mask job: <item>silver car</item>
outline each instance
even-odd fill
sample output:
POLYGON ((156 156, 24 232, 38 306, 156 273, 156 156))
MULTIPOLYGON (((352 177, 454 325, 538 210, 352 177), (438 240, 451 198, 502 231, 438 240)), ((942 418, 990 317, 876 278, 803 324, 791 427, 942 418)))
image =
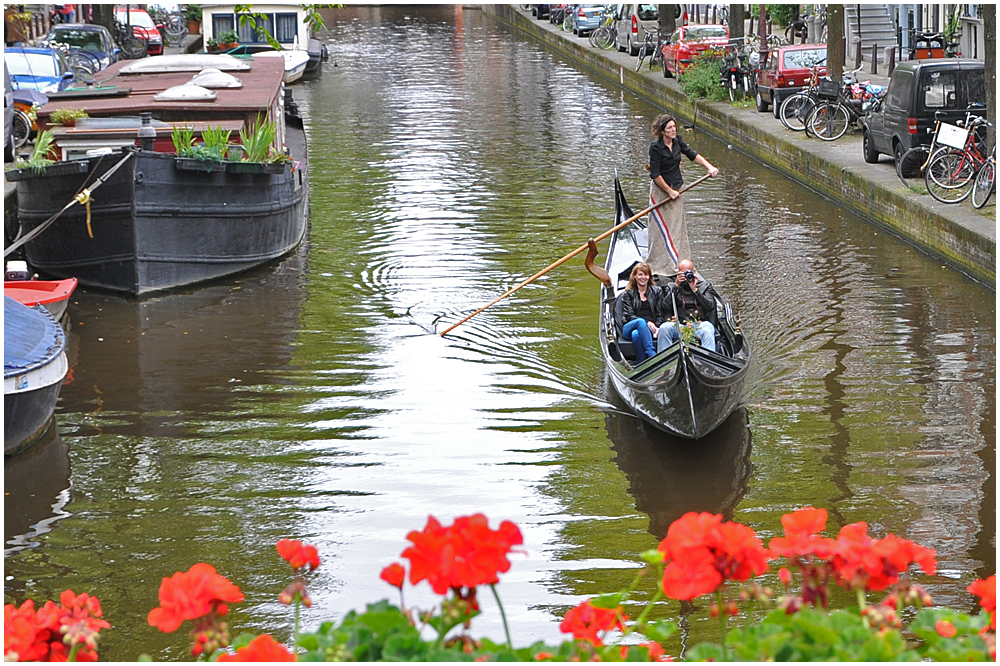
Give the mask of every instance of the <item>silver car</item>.
POLYGON ((657 4, 627 4, 624 8, 617 23, 617 29, 616 46, 619 51, 627 51, 632 56, 638 55, 639 48, 643 43, 647 34, 651 34, 655 41, 658 31, 658 25, 659 17, 657 4))

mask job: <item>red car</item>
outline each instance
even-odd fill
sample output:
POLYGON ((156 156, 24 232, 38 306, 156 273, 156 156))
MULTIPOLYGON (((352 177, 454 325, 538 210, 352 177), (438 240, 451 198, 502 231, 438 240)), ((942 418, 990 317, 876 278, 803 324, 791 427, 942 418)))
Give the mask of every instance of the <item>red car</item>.
POLYGON ((123 24, 128 23, 132 25, 133 33, 136 37, 143 39, 147 44, 147 54, 152 55, 159 55, 163 53, 163 39, 156 25, 146 11, 139 9, 130 9, 127 17, 125 8, 116 9, 116 20, 123 24))
POLYGON ((756 109, 763 113, 771 104, 775 118, 779 116, 780 106, 784 99, 801 90, 807 85, 814 66, 819 65, 819 75, 823 76, 826 72, 825 63, 827 55, 827 44, 805 44, 803 45, 785 46, 769 51, 757 78, 756 109))
POLYGON ((691 64, 695 55, 709 49, 723 49, 729 40, 729 33, 727 27, 723 25, 685 25, 676 29, 662 47, 664 77, 669 78, 676 75, 691 64))

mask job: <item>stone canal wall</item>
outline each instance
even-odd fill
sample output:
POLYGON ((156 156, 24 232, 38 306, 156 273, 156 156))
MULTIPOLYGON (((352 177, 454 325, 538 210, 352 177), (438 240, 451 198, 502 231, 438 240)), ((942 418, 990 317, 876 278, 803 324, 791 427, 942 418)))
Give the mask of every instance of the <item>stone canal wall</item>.
MULTIPOLYGON (((912 193, 899 183, 889 157, 883 156, 880 164, 873 165, 863 162, 860 132, 831 143, 805 137, 804 133, 788 131, 770 112, 760 114, 755 108, 743 109, 727 103, 688 99, 673 79, 665 79, 660 71, 635 71, 635 58, 614 50, 606 51, 591 47, 587 40, 561 30, 546 21, 539 21, 513 5, 483 5, 483 10, 508 25, 533 38, 565 58, 711 134, 753 158, 912 243, 995 290, 996 270, 996 208, 992 200, 982 212, 974 210, 968 202, 956 205, 939 204, 929 196, 912 193)), ((885 77, 870 77, 876 82, 885 83, 885 77)))

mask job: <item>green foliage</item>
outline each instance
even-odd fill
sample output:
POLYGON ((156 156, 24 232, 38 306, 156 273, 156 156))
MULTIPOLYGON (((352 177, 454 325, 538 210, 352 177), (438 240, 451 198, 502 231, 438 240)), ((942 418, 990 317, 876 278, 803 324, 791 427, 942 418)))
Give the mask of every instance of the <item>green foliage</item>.
MULTIPOLYGON (((766 13, 765 16, 782 28, 787 27, 795 16, 799 5, 791 4, 766 4, 765 9, 766 13)), ((759 4, 750 4, 750 16, 755 23, 759 15, 759 4)))
POLYGON ((205 147, 210 150, 218 153, 220 160, 225 158, 227 154, 231 134, 231 130, 225 130, 220 127, 213 128, 206 128, 202 133, 202 139, 205 147))
POLYGON ((26 160, 19 160, 16 166, 30 168, 40 172, 47 166, 54 163, 54 160, 50 158, 53 148, 54 138, 51 130, 43 130, 37 135, 33 151, 30 157, 26 160))
MULTIPOLYGON (((731 658, 742 661, 919 661, 921 656, 909 648, 898 630, 872 631, 857 612, 841 611, 827 612, 810 609, 804 609, 790 616, 783 610, 772 611, 760 624, 733 631, 727 641, 731 658)), ((690 660, 723 659, 722 649, 719 645, 701 644, 687 653, 686 658, 690 660)))
POLYGON ((198 4, 188 4, 184 6, 184 15, 186 20, 193 21, 201 21, 202 17, 202 5, 198 4))
POLYGON ((708 50, 695 55, 692 64, 678 75, 678 83, 687 96, 692 99, 701 98, 706 98, 712 101, 722 101, 728 99, 728 94, 720 84, 720 68, 721 54, 713 50, 708 50))
POLYGON ((915 619, 909 626, 909 630, 923 641, 918 650, 921 656, 936 661, 948 662, 969 661, 989 661, 988 648, 979 632, 988 624, 988 615, 984 613, 976 616, 970 616, 953 610, 941 608, 922 609, 915 619), (936 626, 939 621, 951 622, 957 632, 951 637, 944 637, 937 630, 936 626))
POLYGON ((378 661, 384 658, 403 661, 425 660, 429 658, 430 649, 406 615, 397 607, 390 605, 388 601, 384 600, 368 605, 365 613, 361 614, 351 611, 338 626, 326 621, 316 633, 300 635, 299 644, 307 652, 299 655, 300 661, 378 661))
POLYGON ((53 123, 61 125, 71 125, 75 123, 78 118, 84 118, 89 117, 85 110, 81 109, 67 108, 62 108, 54 111, 50 114, 50 119, 53 123))
POLYGON ((246 160, 252 162, 264 162, 268 160, 276 134, 275 123, 264 120, 261 115, 254 124, 248 128, 242 128, 239 133, 242 144, 246 153, 246 160))
POLYGON ((188 156, 194 146, 195 140, 193 127, 189 127, 175 126, 172 131, 171 137, 176 154, 183 157, 188 156))
POLYGON ((238 34, 234 31, 224 31, 219 33, 216 37, 219 44, 234 44, 239 42, 238 34))

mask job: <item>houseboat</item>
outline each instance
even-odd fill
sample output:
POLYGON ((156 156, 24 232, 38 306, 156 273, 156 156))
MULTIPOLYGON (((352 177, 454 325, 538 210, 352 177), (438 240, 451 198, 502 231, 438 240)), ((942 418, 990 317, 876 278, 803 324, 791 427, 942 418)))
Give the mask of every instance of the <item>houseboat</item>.
MULTIPOLYGON (((328 60, 328 48, 315 37, 307 20, 307 11, 302 5, 254 4, 252 8, 257 28, 263 28, 280 43, 286 62, 286 82, 290 83, 300 78, 311 78, 320 74, 322 63, 328 60)), ((210 51, 210 43, 218 46, 235 54, 273 51, 264 33, 241 21, 240 14, 236 12, 237 5, 207 4, 202 6, 202 30, 204 51, 210 51), (228 34, 237 36, 235 44, 224 37, 228 34)))
POLYGON ((308 167, 306 139, 301 119, 289 111, 296 108, 283 82, 283 64, 278 58, 191 54, 118 62, 108 68, 98 87, 72 90, 54 97, 38 111, 39 124, 52 130, 58 161, 52 165, 8 171, 8 180, 16 182, 22 238, 28 263, 47 278, 77 277, 81 284, 139 296, 223 277, 273 260, 291 252, 304 237, 308 210, 308 167), (85 108, 88 115, 71 125, 52 125, 57 110, 85 108))

